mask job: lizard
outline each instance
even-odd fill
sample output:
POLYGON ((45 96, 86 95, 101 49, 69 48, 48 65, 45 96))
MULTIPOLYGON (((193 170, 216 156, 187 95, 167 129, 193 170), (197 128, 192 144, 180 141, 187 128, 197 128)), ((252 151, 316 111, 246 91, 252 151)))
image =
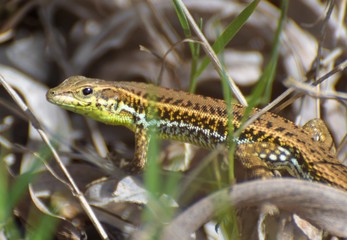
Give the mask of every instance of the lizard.
MULTIPOLYGON (((86 116, 106 124, 125 126, 135 133, 135 148, 134 159, 130 161, 124 161, 119 164, 122 169, 134 174, 141 172, 146 167, 148 145, 150 140, 151 130, 155 130, 159 138, 164 139, 176 140, 193 144, 209 149, 213 149, 220 145, 230 146, 228 124, 227 105, 224 100, 189 93, 182 91, 165 88, 145 83, 134 82, 108 81, 77 76, 72 76, 56 87, 48 90, 46 97, 48 101, 70 111, 86 116)), ((274 177, 277 171, 302 179, 324 183, 347 191, 347 167, 334 156, 323 141, 315 141, 311 131, 296 125, 291 121, 271 112, 266 112, 255 121, 244 129, 239 136, 230 138, 236 145, 235 155, 245 168, 253 172, 253 176, 266 178, 274 177)), ((235 131, 241 127, 243 116, 246 110, 244 106, 237 104, 232 104, 232 114, 231 123, 235 131)), ((251 115, 259 111, 255 107, 250 114, 251 115)))

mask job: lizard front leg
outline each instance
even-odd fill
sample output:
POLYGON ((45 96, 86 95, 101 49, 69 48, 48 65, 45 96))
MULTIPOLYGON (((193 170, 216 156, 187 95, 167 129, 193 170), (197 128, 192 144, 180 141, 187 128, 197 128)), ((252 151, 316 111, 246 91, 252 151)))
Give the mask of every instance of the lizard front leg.
POLYGON ((109 155, 109 156, 116 166, 123 170, 127 173, 134 175, 142 172, 146 166, 147 158, 148 147, 150 139, 150 134, 148 134, 148 130, 144 128, 136 128, 135 133, 135 149, 134 158, 132 159, 121 158, 112 154, 109 155))

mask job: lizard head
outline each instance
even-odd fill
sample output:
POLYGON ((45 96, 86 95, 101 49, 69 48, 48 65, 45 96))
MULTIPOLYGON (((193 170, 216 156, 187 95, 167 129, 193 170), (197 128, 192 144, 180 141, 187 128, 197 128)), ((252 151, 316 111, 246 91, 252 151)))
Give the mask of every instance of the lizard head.
POLYGON ((81 76, 72 76, 56 87, 48 90, 46 97, 48 101, 70 111, 87 116, 107 124, 118 125, 123 125, 132 128, 133 126, 133 117, 130 111, 121 111, 121 108, 125 106, 124 101, 121 100, 122 93, 113 82, 96 79, 92 79, 81 76))

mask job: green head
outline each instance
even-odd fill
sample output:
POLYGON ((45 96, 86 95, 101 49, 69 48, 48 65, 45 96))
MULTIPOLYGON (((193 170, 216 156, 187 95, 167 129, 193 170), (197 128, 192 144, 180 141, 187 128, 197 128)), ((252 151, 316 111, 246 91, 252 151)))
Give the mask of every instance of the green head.
POLYGON ((74 76, 67 79, 58 86, 49 90, 46 95, 48 101, 70 111, 87 116, 107 124, 118 125, 123 125, 133 130, 134 120, 132 112, 135 110, 124 104, 124 90, 116 86, 115 82, 86 78, 82 76, 74 76))

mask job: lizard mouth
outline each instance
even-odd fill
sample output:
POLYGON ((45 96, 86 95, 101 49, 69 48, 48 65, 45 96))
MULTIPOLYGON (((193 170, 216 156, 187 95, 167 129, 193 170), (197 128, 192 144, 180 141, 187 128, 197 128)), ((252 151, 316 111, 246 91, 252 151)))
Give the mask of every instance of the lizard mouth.
POLYGON ((52 89, 47 92, 46 97, 48 101, 63 108, 71 111, 78 112, 81 107, 82 109, 83 107, 84 111, 88 111, 89 107, 87 107, 91 105, 90 103, 77 100, 71 93, 67 94, 68 93, 60 94, 53 90, 55 89, 52 89))

